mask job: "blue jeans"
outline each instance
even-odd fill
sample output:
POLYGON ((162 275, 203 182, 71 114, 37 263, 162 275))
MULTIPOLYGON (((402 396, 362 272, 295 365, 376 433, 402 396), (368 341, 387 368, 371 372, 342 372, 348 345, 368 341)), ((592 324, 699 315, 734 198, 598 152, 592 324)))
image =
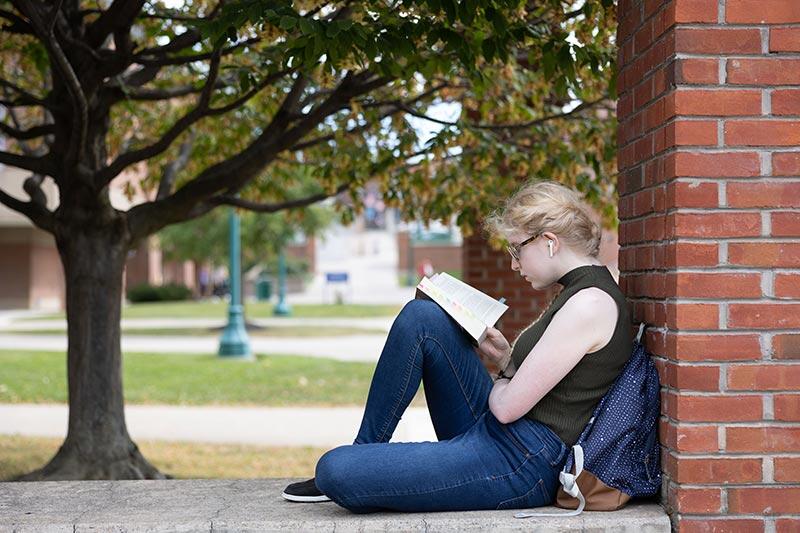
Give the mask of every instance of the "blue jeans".
POLYGON ((336 448, 321 456, 316 468, 316 483, 319 489, 338 504, 355 513, 389 510, 414 512, 526 508, 546 505, 554 501, 558 482, 558 474, 566 458, 567 448, 555 433, 542 424, 524 417, 510 424, 499 423, 487 407, 493 381, 478 358, 467 334, 435 303, 425 300, 413 300, 404 307, 392 326, 374 374, 362 423, 354 444, 336 448), (423 384, 430 414, 439 442, 388 443, 399 420, 418 389, 421 379, 423 384))

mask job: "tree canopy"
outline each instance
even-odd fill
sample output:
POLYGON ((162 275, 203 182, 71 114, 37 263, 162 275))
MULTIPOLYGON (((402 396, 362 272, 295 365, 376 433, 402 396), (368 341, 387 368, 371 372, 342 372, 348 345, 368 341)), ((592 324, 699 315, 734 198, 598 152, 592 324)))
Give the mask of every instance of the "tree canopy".
MULTIPOLYGON (((368 178, 380 179, 387 202, 411 216, 426 219, 461 213, 459 221, 467 227, 522 177, 537 176, 573 183, 613 220, 613 121, 607 111, 614 97, 613 5, 611 1, 390 1, 302 2, 255 0, 228 2, 187 1, 171 9, 161 2, 118 0, 109 4, 69 0, 54 6, 30 0, 3 0, 2 103, 7 110, 0 128, 24 153, 0 152, 0 161, 53 178, 59 186, 86 178, 95 188, 105 186, 126 170, 143 163, 147 168, 143 186, 159 199, 130 210, 131 228, 140 236, 225 203, 272 211, 288 205, 295 165, 312 166, 319 190, 298 200, 357 189, 368 178), (432 105, 456 104, 461 114, 451 122, 427 115, 432 105), (437 135, 423 143, 413 118, 442 126, 437 135), (68 163, 88 157, 96 159, 76 173, 68 163), (90 145, 102 139, 103 151, 94 155, 90 145)), ((11 207, 24 208, 40 226, 48 226, 42 210, 11 200, 11 207)), ((347 220, 359 202, 350 202, 343 215, 347 220)))

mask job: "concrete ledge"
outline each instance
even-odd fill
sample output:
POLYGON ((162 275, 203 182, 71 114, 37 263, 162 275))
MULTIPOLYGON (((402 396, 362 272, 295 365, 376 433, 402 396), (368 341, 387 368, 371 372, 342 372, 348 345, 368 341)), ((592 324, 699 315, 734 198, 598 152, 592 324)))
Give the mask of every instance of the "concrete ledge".
POLYGON ((635 504, 615 513, 587 512, 578 517, 514 519, 512 511, 477 511, 450 513, 386 513, 355 515, 331 503, 303 504, 287 502, 280 497, 281 490, 291 479, 256 480, 85 481, 69 482, 0 483, 0 532, 117 531, 121 532, 212 531, 272 531, 279 530, 302 531, 461 531, 570 531, 652 533, 670 531, 670 522, 663 509, 657 504, 635 504))

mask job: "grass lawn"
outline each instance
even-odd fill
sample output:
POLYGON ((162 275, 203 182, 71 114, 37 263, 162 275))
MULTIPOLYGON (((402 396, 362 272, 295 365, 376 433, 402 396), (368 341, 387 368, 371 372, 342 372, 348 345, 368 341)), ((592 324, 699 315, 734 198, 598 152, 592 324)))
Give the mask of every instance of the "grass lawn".
MULTIPOLYGON (((327 326, 271 326, 263 328, 248 329, 247 333, 251 337, 322 337, 356 335, 386 335, 386 330, 379 329, 327 326)), ((163 328, 159 329, 149 328, 133 328, 123 330, 122 334, 127 337, 136 336, 220 336, 223 328, 163 328)), ((22 330, 4 329, 1 333, 8 334, 37 335, 62 335, 66 334, 66 329, 48 329, 22 330)))
MULTIPOLYGON (((190 301, 188 302, 173 302, 141 303, 124 306, 122 310, 122 318, 217 318, 224 319, 227 315, 228 303, 221 301, 190 301)), ((300 318, 321 318, 325 317, 348 318, 367 318, 396 316, 403 307, 399 305, 335 304, 298 304, 292 306, 292 316, 300 318)), ((273 304, 268 302, 251 302, 245 304, 245 315, 249 318, 265 318, 272 317, 273 304)), ((35 320, 58 318, 64 318, 64 313, 57 313, 28 319, 35 320)))
MULTIPOLYGON (((252 362, 224 360, 211 355, 139 354, 124 354, 123 377, 125 401, 132 404, 289 406, 321 406, 364 405, 375 364, 369 363, 336 361, 331 359, 286 355, 260 355, 252 362)), ((63 403, 67 402, 65 354, 53 352, 19 352, 0 349, 0 403, 63 403)), ((425 406, 421 387, 411 405, 425 406)))
MULTIPOLYGON (((268 447, 227 444, 205 444, 152 441, 136 441, 143 454, 163 473, 179 478, 224 478, 311 477, 318 459, 328 449, 307 447, 268 447)), ((0 480, 8 480, 42 466, 54 455, 63 439, 0 435, 0 480)))

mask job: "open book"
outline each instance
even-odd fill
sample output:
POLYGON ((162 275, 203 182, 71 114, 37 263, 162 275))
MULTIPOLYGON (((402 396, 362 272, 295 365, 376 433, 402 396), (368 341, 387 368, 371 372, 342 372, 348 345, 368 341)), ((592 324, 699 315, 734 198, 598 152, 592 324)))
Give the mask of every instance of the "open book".
POLYGON ((479 343, 485 339, 488 328, 494 325, 503 313, 507 310, 508 306, 446 273, 439 273, 429 277, 424 277, 417 286, 417 296, 430 299, 437 303, 479 343))

